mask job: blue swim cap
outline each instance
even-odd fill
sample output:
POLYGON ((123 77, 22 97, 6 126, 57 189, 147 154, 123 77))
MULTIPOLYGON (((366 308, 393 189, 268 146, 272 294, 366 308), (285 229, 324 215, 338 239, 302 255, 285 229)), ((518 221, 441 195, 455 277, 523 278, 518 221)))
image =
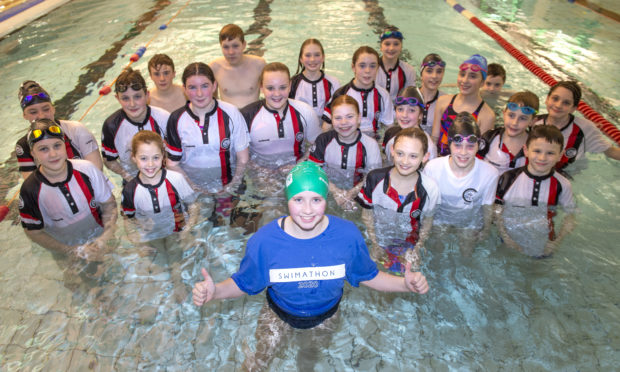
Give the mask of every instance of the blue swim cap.
MULTIPOLYGON (((471 56, 461 64, 461 67, 466 64, 474 65, 479 67, 484 81, 486 79, 488 70, 487 66, 487 62, 486 58, 478 54, 475 54, 471 56)), ((479 70, 473 69, 471 70, 473 71, 477 71, 479 70)), ((463 68, 460 69, 463 70, 463 68)))
POLYGON ((287 200, 289 200, 294 196, 303 191, 312 191, 320 195, 324 198, 327 199, 329 181, 325 172, 318 164, 311 161, 305 161, 296 165, 288 174, 286 180, 285 189, 287 200))

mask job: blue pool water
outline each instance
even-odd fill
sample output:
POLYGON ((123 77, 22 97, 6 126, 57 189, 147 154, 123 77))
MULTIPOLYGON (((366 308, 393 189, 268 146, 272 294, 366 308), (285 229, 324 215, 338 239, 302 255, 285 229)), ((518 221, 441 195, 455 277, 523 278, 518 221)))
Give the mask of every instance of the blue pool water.
MULTIPOLYGON (((579 207, 577 227, 551 259, 534 260, 500 246, 495 233, 469 257, 461 255, 456 237, 433 235, 422 268, 432 288, 426 296, 375 293, 365 288, 347 288, 341 306, 341 323, 329 346, 325 345, 315 370, 330 371, 564 370, 568 371, 615 370, 620 363, 620 296, 616 287, 620 277, 618 266, 620 164, 601 155, 589 155, 587 168, 576 176, 573 185, 579 207)), ((146 63, 153 53, 166 53, 174 58, 179 73, 188 62, 210 60, 220 55, 217 35, 222 25, 234 22, 249 31, 248 46, 269 61, 282 61, 294 70, 300 43, 308 37, 320 38, 326 50, 328 72, 345 82, 351 79, 350 57, 358 45, 378 46, 376 30, 384 23, 399 25, 406 37, 404 45, 414 66, 429 52, 439 52, 448 63, 444 83, 455 83, 458 63, 475 52, 508 68, 508 90, 529 89, 543 98, 548 88, 489 38, 442 1, 256 1, 219 2, 192 0, 164 32, 159 30, 187 1, 75 0, 0 41, 0 93, 5 133, 0 138, 2 192, 11 196, 17 187, 10 157, 15 140, 27 130, 16 99, 17 88, 24 79, 36 79, 51 93, 61 117, 78 120, 96 99, 98 90, 120 72, 132 52, 156 35, 143 59, 133 65, 146 75, 146 63)), ((198 310, 188 298, 178 304, 175 298, 170 266, 177 265, 188 290, 200 277, 200 267, 207 267, 215 280, 223 280, 237 269, 248 236, 243 229, 214 225, 210 219, 212 201, 204 199, 204 211, 190 241, 176 242, 184 257, 173 263, 162 250, 154 256, 141 257, 128 239, 121 220, 116 234, 120 245, 99 267, 74 266, 31 243, 9 217, 0 224, 0 371, 34 370, 57 371, 111 370, 233 371, 239 368, 246 352, 254 349, 256 320, 264 299, 262 295, 209 304, 198 310)), ((570 2, 545 0, 498 1, 468 1, 461 3, 556 78, 574 78, 585 84, 585 100, 616 124, 620 107, 620 25, 570 2)), ((98 136, 103 120, 119 106, 112 96, 103 97, 82 121, 98 136)), ((295 357, 300 344, 294 341, 277 355, 271 370, 282 371, 296 370, 295 357)), ((362 229, 359 212, 342 212, 334 208, 328 211, 356 221, 362 229)), ((284 202, 276 197, 267 215, 277 215, 284 202)), ((112 181, 120 187, 120 178, 112 176, 112 181)))

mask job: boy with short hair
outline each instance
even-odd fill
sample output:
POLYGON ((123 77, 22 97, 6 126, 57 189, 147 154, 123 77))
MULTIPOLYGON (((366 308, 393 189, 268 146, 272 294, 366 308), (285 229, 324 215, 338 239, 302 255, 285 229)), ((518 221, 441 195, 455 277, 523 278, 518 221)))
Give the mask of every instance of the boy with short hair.
POLYGON ((481 90, 491 94, 499 95, 501 92, 506 80, 506 72, 502 65, 496 63, 492 63, 488 65, 488 74, 483 86, 481 90))
POLYGON ((574 213, 576 207, 570 182, 553 168, 563 155, 563 145, 564 139, 560 130, 553 126, 536 126, 530 131, 524 150, 528 162, 526 166, 505 172, 499 179, 496 195, 496 221, 501 237, 506 245, 531 256, 541 258, 550 256, 555 250, 560 242, 574 227, 575 220, 574 213), (558 205, 563 207, 567 214, 557 235, 556 236, 553 219, 558 205))
POLYGON ((149 75, 155 86, 149 93, 149 105, 160 107, 170 112, 172 112, 185 105, 186 99, 183 87, 173 82, 175 75, 175 68, 173 60, 167 54, 156 54, 149 60, 148 65, 149 75))
POLYGON ((138 171, 131 159, 131 142, 134 135, 141 130, 150 130, 159 134, 164 138, 170 113, 162 108, 147 105, 148 95, 145 81, 139 71, 128 68, 118 76, 115 85, 115 95, 120 104, 121 108, 108 117, 103 124, 102 133, 102 152, 105 166, 122 177, 124 181, 129 181, 137 175, 138 171))
POLYGON ((218 85, 219 96, 222 100, 233 104, 239 108, 243 107, 258 100, 259 96, 259 77, 265 64, 265 60, 261 57, 244 54, 246 44, 243 31, 239 26, 232 24, 228 24, 221 29, 219 36, 220 45, 222 50, 223 57, 219 57, 209 63, 209 65, 213 71, 218 85))
POLYGON ((535 94, 529 91, 524 91, 513 94, 509 99, 506 106, 503 111, 504 126, 487 131, 482 136, 482 140, 480 144, 480 149, 477 156, 496 167, 501 174, 508 170, 520 167, 526 164, 526 159, 523 148, 528 137, 528 130, 534 123, 539 107, 539 99, 535 94))

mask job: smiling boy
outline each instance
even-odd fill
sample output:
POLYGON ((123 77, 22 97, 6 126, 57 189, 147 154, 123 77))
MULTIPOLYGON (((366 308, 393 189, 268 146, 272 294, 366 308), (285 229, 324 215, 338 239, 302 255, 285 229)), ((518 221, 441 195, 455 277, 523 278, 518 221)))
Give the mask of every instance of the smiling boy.
POLYGON ((173 60, 167 54, 156 54, 149 60, 148 65, 149 74, 151 79, 156 86, 149 91, 149 105, 160 107, 171 113, 186 104, 186 99, 183 87, 173 82, 175 75, 175 68, 173 60))

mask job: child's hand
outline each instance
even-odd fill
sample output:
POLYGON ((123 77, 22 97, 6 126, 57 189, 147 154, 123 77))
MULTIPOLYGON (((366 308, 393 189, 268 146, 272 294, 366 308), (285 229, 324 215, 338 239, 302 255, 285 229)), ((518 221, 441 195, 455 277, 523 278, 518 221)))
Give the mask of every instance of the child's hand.
POLYGON ((555 242, 557 241, 548 241, 545 246, 543 253, 541 256, 538 257, 542 258, 546 258, 550 256, 557 250, 558 246, 559 245, 555 242))
POLYGON ((197 306, 201 306, 207 302, 213 299, 215 292, 215 285, 212 279, 204 267, 203 269, 202 267, 201 272, 205 280, 201 282, 196 283, 192 292, 193 296, 193 303, 197 306))
POLYGON ((412 292, 422 294, 426 293, 429 289, 429 286, 425 277, 421 272, 411 272, 411 262, 407 262, 405 270, 404 277, 406 287, 412 292))

